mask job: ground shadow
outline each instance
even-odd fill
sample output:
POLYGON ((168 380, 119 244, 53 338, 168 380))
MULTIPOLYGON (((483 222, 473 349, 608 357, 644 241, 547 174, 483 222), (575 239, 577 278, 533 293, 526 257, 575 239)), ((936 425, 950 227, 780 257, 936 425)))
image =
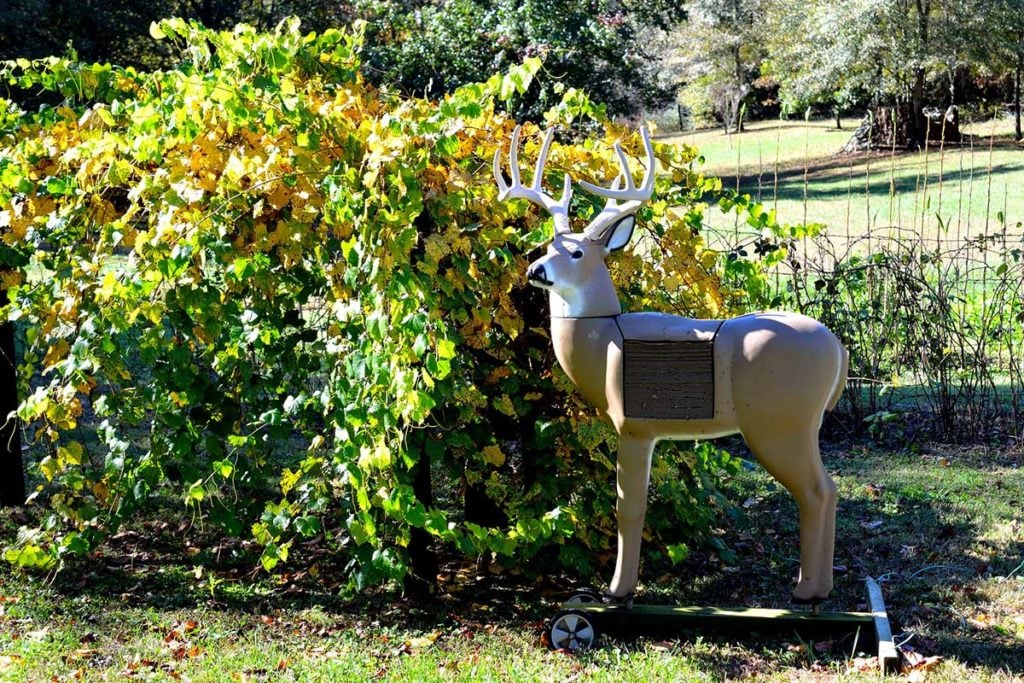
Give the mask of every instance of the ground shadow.
MULTIPOLYGON (((808 192, 814 200, 846 198, 852 193, 856 196, 888 197, 892 193, 897 195, 915 192, 924 186, 935 187, 941 182, 947 185, 974 182, 987 182, 988 178, 1020 172, 1021 164, 1003 163, 977 170, 973 169, 945 168, 940 172, 937 166, 926 173, 909 173, 899 168, 892 179, 887 166, 876 166, 871 169, 870 177, 865 181, 867 170, 862 159, 845 159, 830 157, 813 163, 787 167, 776 172, 770 170, 760 173, 745 173, 738 176, 725 174, 720 176, 729 187, 739 186, 740 192, 756 195, 760 189, 762 202, 767 191, 774 200, 804 200, 804 182, 806 177, 808 192)), ((887 165, 889 157, 879 157, 877 161, 887 165)))
MULTIPOLYGON (((941 491, 931 492, 927 482, 895 484, 880 472, 893 465, 888 454, 876 453, 860 456, 845 455, 828 463, 842 485, 843 479, 867 480, 858 495, 841 498, 837 514, 836 587, 825 608, 833 610, 865 610, 864 577, 881 578, 895 631, 921 652, 955 658, 963 663, 1005 670, 1018 675, 1024 673, 1024 644, 1018 636, 1000 631, 996 624, 971 619, 971 615, 986 615, 991 597, 982 586, 1002 585, 995 577, 1006 577, 1024 558, 1024 542, 1014 541, 999 548, 998 555, 988 560, 978 558, 979 539, 984 531, 955 508, 941 491), (889 482, 873 486, 872 480, 889 482)), ((677 579, 651 598, 699 605, 730 606, 792 607, 789 598, 798 570, 797 509, 788 493, 765 477, 748 477, 734 486, 735 493, 745 501, 748 525, 727 529, 722 539, 736 550, 739 559, 735 567, 723 567, 708 553, 699 551, 671 571, 677 579)), ((988 461, 977 466, 1001 466, 988 461)))
MULTIPOLYGON (((922 653, 1024 675, 1024 652, 1019 634, 1001 633, 991 624, 973 622, 970 615, 982 615, 994 605, 992 577, 1008 576, 1024 556, 1022 538, 1001 545, 986 559, 981 524, 960 509, 961 500, 982 497, 993 487, 1007 486, 998 499, 1024 498, 1020 475, 1007 480, 1005 472, 1020 472, 1022 456, 988 457, 953 464, 975 472, 972 479, 928 478, 940 462, 922 466, 921 454, 845 450, 827 453, 825 461, 842 488, 837 523, 836 588, 826 610, 864 610, 863 577, 882 578, 895 629, 922 653), (907 477, 892 473, 906 467, 907 477)), ((329 616, 334 631, 362 623, 427 630, 471 623, 537 631, 539 646, 544 620, 553 616, 571 586, 562 576, 528 580, 504 576, 478 576, 471 567, 461 567, 466 574, 426 600, 405 599, 386 592, 363 592, 357 600, 345 599, 341 586, 341 558, 312 549, 295 548, 295 566, 321 568, 315 578, 309 572, 273 577, 251 571, 258 562, 255 549, 241 542, 211 546, 183 543, 183 528, 167 522, 149 522, 138 530, 115 535, 103 548, 56 577, 51 588, 66 599, 54 600, 55 616, 105 619, 95 606, 111 601, 175 613, 200 608, 238 615, 239 628, 258 623, 262 615, 297 615, 312 608, 329 616), (204 582, 189 569, 201 565, 214 572, 218 581, 204 582), (88 607, 73 598, 90 596, 88 607)), ((745 508, 746 524, 723 524, 721 539, 737 552, 737 562, 727 566, 707 550, 696 550, 681 564, 648 562, 643 568, 640 601, 717 606, 792 607, 788 598, 797 574, 797 511, 790 496, 752 464, 729 484, 728 496, 745 508)), ((684 649, 704 669, 726 677, 741 677, 787 664, 785 658, 792 655, 795 666, 841 665, 857 648, 850 638, 815 643, 816 660, 809 662, 805 643, 786 637, 753 638, 721 637, 710 634, 668 633, 666 639, 699 637, 707 641, 742 644, 739 648, 684 649)), ((728 448, 739 455, 743 447, 731 441, 728 448)))

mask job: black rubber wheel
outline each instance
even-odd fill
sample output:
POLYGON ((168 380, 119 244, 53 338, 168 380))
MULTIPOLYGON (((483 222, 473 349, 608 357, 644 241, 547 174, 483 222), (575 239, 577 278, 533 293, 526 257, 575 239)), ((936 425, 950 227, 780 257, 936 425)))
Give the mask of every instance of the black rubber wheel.
POLYGON ((549 634, 552 649, 574 652, 587 650, 595 646, 598 636, 598 632, 593 622, 593 615, 589 616, 578 610, 568 610, 559 613, 550 623, 549 634))
POLYGON ((576 591, 564 602, 571 604, 585 604, 602 603, 602 597, 600 593, 592 589, 585 588, 576 591))

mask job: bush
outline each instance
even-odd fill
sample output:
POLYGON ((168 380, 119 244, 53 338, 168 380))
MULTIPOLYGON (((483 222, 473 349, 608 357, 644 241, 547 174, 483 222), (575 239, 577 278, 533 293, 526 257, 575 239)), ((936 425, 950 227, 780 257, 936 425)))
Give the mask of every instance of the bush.
MULTIPOLYGON (((815 317, 835 331, 850 352, 850 377, 843 406, 848 434, 867 432, 872 438, 902 444, 928 438, 966 442, 1020 440, 1024 408, 1024 361, 1020 352, 1024 341, 1024 238, 1005 223, 1001 212, 992 231, 960 240, 926 237, 910 229, 887 228, 838 245, 825 233, 813 237, 804 254, 796 254, 796 267, 778 296, 790 306, 815 317)), ((937 235, 947 234, 944 225, 937 235)))
MULTIPOLYGON (((218 33, 177 19, 153 25, 153 36, 173 43, 183 60, 176 69, 151 73, 53 58, 4 64, 3 78, 22 87, 62 94, 65 104, 31 114, 0 104, 0 223, 4 277, 12 302, 1 313, 24 332, 20 415, 37 447, 39 525, 25 528, 3 557, 20 566, 52 568, 97 546, 106 534, 169 499, 226 535, 257 540, 267 571, 287 562, 296 539, 317 539, 340 557, 353 589, 406 577, 410 543, 424 534, 451 553, 492 556, 519 568, 542 551, 579 570, 614 544, 614 456, 607 430, 577 398, 556 365, 546 332, 546 301, 523 282, 530 254, 547 243, 550 223, 520 202, 498 203, 489 163, 515 124, 501 111, 528 87, 540 64, 536 59, 484 83, 465 86, 437 102, 392 97, 366 84, 359 68, 360 31, 301 35, 294 20, 265 35, 246 27, 218 33), (491 516, 468 504, 471 494, 493 503, 491 516)), ((640 218, 652 259, 629 253, 614 262, 613 274, 628 305, 716 316, 742 292, 721 290, 718 258, 699 239, 704 197, 721 195, 721 185, 688 171, 694 149, 656 145, 665 174, 640 218)), ((735 465, 721 450, 668 448, 661 453, 653 488, 673 509, 653 503, 650 519, 653 549, 672 545, 674 558, 716 519, 716 478, 735 465)), ((585 95, 570 89, 546 122, 598 133, 598 141, 555 145, 549 165, 556 187, 566 170, 578 179, 607 182, 619 163, 608 141, 624 137, 628 151, 639 152, 639 139, 610 124, 585 95)), ((601 207, 580 192, 573 210, 584 218, 601 207)), ((527 125, 524 166, 537 151, 537 127, 527 125)))

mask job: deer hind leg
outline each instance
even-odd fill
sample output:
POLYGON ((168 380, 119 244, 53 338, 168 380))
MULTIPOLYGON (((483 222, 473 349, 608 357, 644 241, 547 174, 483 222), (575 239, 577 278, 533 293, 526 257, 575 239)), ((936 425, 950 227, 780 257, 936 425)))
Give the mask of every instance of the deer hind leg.
POLYGON ((618 551, 615 573, 608 592, 615 597, 623 597, 633 592, 638 582, 639 561, 646 507, 652 455, 654 442, 649 439, 620 435, 617 463, 617 503, 616 512, 618 527, 618 551))
POLYGON ((766 470, 790 491, 797 503, 799 511, 800 555, 800 575, 792 596, 799 601, 815 601, 827 598, 833 586, 832 576, 834 552, 836 501, 836 487, 821 462, 816 426, 787 433, 783 431, 763 436, 745 435, 749 446, 766 470))

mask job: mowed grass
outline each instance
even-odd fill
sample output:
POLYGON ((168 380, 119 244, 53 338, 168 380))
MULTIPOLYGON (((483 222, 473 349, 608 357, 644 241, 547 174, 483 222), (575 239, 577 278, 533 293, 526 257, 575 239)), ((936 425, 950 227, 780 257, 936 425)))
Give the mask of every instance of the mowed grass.
MULTIPOLYGON (((235 549, 198 547, 176 522, 162 520, 124 532, 87 560, 52 579, 0 573, 0 681, 131 680, 234 681, 669 681, 741 679, 770 680, 878 680, 866 643, 843 640, 800 641, 796 638, 725 638, 711 634, 674 634, 632 641, 603 639, 596 651, 574 656, 547 650, 540 637, 567 585, 561 577, 479 579, 472 571, 450 570, 441 596, 420 604, 382 593, 344 601, 329 583, 331 558, 320 558, 318 579, 303 570, 273 578, 248 574, 235 549)), ((829 609, 864 609, 860 580, 868 575, 882 578, 896 629, 918 668, 930 681, 1015 680, 1024 674, 1024 452, 947 449, 905 454, 857 448, 826 453, 826 462, 840 486, 836 590, 829 609)), ((705 552, 696 552, 681 564, 642 567, 644 601, 727 606, 786 606, 797 566, 796 511, 791 498, 753 465, 730 483, 730 496, 746 509, 747 524, 723 525, 720 534, 741 558, 735 566, 724 566, 705 552)), ((4 541, 12 538, 16 521, 5 517, 0 528, 4 541)))
MULTIPOLYGON (((909 230, 929 238, 954 241, 1007 226, 1011 232, 1021 233, 1020 222, 1024 221, 1024 147, 1012 140, 1012 121, 1000 120, 965 126, 966 139, 962 144, 931 145, 928 149, 913 153, 885 151, 845 155, 837 154, 859 122, 844 119, 842 130, 836 130, 834 121, 769 121, 748 123, 746 133, 726 135, 719 128, 663 138, 695 145, 706 161, 694 168, 723 179, 724 185, 756 197, 769 208, 776 208, 780 223, 825 223, 831 235, 857 237, 872 232, 884 234, 895 229, 909 230)), ((710 211, 707 218, 710 227, 724 235, 744 234, 743 226, 732 216, 710 211)))

